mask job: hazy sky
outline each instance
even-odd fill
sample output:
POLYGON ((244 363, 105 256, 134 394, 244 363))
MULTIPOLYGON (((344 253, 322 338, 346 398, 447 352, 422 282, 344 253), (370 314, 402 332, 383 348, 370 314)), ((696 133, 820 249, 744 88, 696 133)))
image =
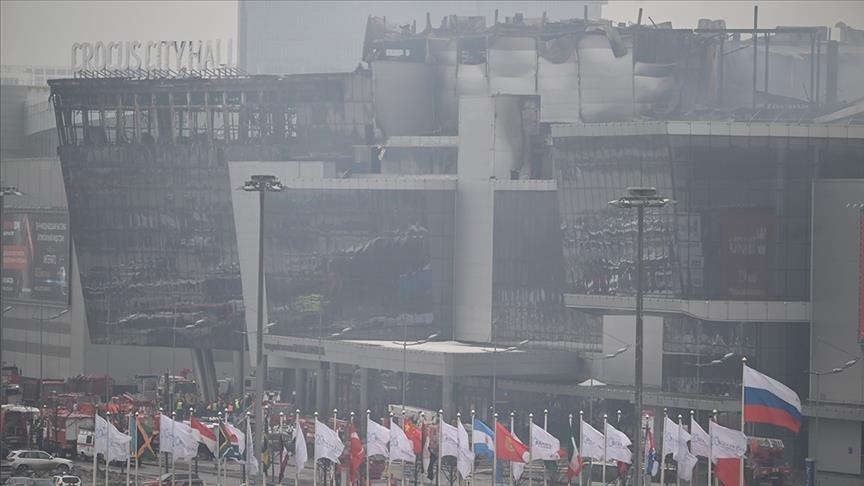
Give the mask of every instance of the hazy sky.
MULTIPOLYGON (((227 38, 237 38, 237 0, 159 1, 155 0, 88 1, 80 0, 40 1, 34 0, 0 0, 0 63, 5 64, 43 64, 69 66, 72 43, 81 41, 164 40, 189 40, 227 38)), ((756 1, 611 1, 604 7, 603 17, 619 21, 635 21, 639 7, 643 7, 643 22, 647 24, 649 15, 656 23, 670 19, 675 27, 693 27, 699 17, 727 19, 727 27, 751 27, 754 3, 760 7, 760 26, 795 25, 811 25, 832 26, 839 20, 864 30, 864 0, 756 1)), ((339 15, 339 1, 321 1, 322 14, 339 15)), ((506 0, 495 3, 502 11, 502 15, 510 15, 506 0)), ((417 19, 422 22, 423 12, 418 12, 417 19)))

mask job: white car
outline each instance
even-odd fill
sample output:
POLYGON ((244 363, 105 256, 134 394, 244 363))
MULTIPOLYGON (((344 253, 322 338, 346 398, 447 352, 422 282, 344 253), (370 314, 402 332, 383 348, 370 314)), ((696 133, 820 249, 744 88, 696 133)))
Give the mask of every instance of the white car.
POLYGON ((52 478, 54 486, 79 486, 83 484, 80 478, 76 476, 68 475, 59 475, 52 478))
POLYGON ((7 458, 9 467, 16 474, 21 474, 28 471, 56 471, 63 474, 70 472, 73 466, 72 461, 62 458, 57 458, 46 452, 38 450, 18 450, 11 452, 7 458))

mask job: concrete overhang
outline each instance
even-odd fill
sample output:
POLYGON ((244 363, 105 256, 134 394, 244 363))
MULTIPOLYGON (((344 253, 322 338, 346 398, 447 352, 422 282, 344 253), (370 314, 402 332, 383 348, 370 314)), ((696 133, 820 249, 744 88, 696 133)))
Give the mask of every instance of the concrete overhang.
POLYGON ((438 376, 468 377, 473 376, 491 376, 494 372, 500 376, 550 376, 575 373, 584 365, 578 353, 559 350, 524 349, 495 353, 490 346, 471 344, 454 341, 434 341, 405 348, 403 356, 403 345, 390 341, 352 340, 330 340, 268 335, 263 342, 270 366, 277 367, 300 361, 308 363, 318 361, 365 368, 401 372, 404 368, 410 373, 438 376))
POLYGON ((750 122, 732 121, 671 120, 661 121, 595 123, 561 123, 551 124, 551 138, 573 137, 627 136, 650 135, 687 135, 749 137, 785 137, 859 139, 864 138, 864 125, 855 125, 839 123, 826 123, 806 122, 794 123, 786 121, 754 121, 750 122))
MULTIPOLYGON (((645 297, 643 301, 645 312, 660 314, 681 314, 708 321, 745 321, 752 322, 809 323, 811 318, 810 302, 751 301, 693 300, 645 297)), ((580 309, 592 309, 634 313, 636 297, 626 296, 611 296, 576 294, 564 294, 565 307, 580 309)))

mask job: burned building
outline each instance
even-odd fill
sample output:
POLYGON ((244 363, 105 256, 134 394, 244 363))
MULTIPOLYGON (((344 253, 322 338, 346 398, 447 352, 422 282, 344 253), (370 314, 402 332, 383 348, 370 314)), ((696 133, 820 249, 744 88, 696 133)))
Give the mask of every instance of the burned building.
MULTIPOLYGON (((499 376, 496 410, 543 408, 551 395, 563 411, 587 399, 632 399, 636 227, 633 215, 608 205, 630 186, 652 186, 678 203, 649 213, 645 225, 646 403, 649 408, 719 409, 732 424, 739 409, 740 376, 731 362, 702 366, 729 353, 747 356, 755 366, 807 396, 810 388, 799 357, 810 354, 812 368, 830 367, 831 355, 817 341, 860 355, 856 325, 815 322, 811 308, 815 217, 812 210, 829 211, 821 180, 840 179, 850 199, 864 191, 864 126, 860 101, 861 44, 850 27, 726 29, 722 22, 705 22, 697 30, 621 25, 583 18, 560 20, 515 16, 498 19, 450 16, 438 26, 393 26, 382 18, 368 19, 361 66, 353 73, 271 76, 234 72, 92 75, 51 82, 63 170, 88 326, 93 339, 146 345, 171 343, 198 348, 204 364, 210 349, 245 349, 245 337, 254 332, 258 236, 256 198, 235 189, 253 174, 276 174, 289 190, 265 199, 265 269, 268 327, 264 341, 272 387, 293 390, 302 408, 379 409, 399 401, 397 372, 408 373, 411 401, 449 410, 488 410, 492 377, 499 376), (496 350, 530 338, 529 350, 516 349, 496 362, 496 350), (438 340, 407 348, 391 340, 424 338, 433 333, 438 340), (601 379, 607 388, 579 387, 588 378, 601 379)), ((830 408, 808 401, 804 415, 820 414, 844 442, 860 449, 864 404, 846 392, 861 393, 861 370, 851 369, 841 382, 821 385, 830 408)), ((852 458, 825 466, 834 471, 860 475, 861 465, 852 458)), ((804 441, 793 439, 789 455, 804 456, 804 441)), ((810 445, 826 440, 811 434, 810 445)))

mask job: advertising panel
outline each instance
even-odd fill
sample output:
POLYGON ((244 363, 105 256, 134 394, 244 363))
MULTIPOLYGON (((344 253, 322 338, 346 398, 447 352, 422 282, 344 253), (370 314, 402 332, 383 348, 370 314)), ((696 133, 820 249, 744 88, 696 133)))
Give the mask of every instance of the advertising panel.
POLYGON ((61 304, 69 304, 69 272, 70 262, 69 217, 67 212, 10 209, 4 211, 2 225, 3 254, 2 259, 2 297, 5 302, 14 300, 61 304))
POLYGON ((773 257, 773 217, 769 212, 762 210, 744 210, 727 213, 721 217, 720 276, 723 295, 728 298, 765 297, 773 295, 772 267, 773 257))

